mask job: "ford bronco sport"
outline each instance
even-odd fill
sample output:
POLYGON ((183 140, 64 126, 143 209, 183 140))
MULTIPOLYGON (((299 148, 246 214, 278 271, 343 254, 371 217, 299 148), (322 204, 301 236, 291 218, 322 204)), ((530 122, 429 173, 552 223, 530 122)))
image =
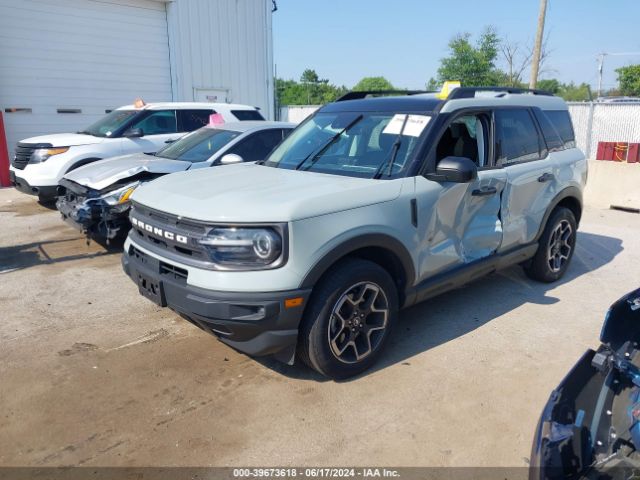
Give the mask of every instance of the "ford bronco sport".
POLYGON ((446 97, 430 93, 368 98, 367 92, 354 92, 324 107, 297 127, 263 162, 225 166, 204 172, 180 172, 139 187, 132 196, 131 229, 125 247, 122 266, 144 296, 163 306, 167 306, 227 344, 250 355, 270 355, 292 364, 296 356, 325 376, 337 379, 358 374, 376 362, 397 318, 399 310, 507 266, 521 263, 531 278, 552 283, 564 274, 574 253, 588 162, 577 146, 565 101, 546 92, 508 88, 456 88, 446 97))

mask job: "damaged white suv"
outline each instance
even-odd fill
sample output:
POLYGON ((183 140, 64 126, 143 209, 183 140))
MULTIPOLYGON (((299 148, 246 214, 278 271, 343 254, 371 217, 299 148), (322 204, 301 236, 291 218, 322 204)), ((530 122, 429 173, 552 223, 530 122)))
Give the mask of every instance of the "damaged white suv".
POLYGON ((142 186, 133 193, 132 228, 124 248, 123 267, 144 296, 175 311, 229 345, 250 355, 272 355, 291 364, 297 356, 317 371, 332 378, 343 378, 363 372, 379 357, 399 310, 506 266, 521 263, 532 278, 547 282, 559 279, 566 271, 574 251, 588 165, 582 152, 577 149, 565 101, 544 92, 505 88, 456 88, 445 98, 430 94, 369 98, 362 92, 348 94, 339 101, 322 108, 294 130, 264 162, 224 166, 204 172, 181 172, 142 186))

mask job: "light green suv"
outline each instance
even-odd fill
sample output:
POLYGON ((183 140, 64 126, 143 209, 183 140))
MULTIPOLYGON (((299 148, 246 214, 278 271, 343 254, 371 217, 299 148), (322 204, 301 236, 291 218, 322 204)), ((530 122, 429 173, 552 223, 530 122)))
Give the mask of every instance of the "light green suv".
POLYGON ((290 364, 297 357, 324 375, 337 379, 356 375, 375 363, 398 317, 399 310, 501 268, 520 263, 532 278, 547 282, 559 279, 566 271, 574 251, 587 171, 585 156, 577 148, 565 101, 544 92, 506 88, 457 88, 445 100, 432 93, 370 98, 366 92, 352 93, 324 107, 300 125, 262 162, 224 166, 204 172, 180 172, 145 184, 133 193, 132 228, 125 245, 123 267, 145 297, 174 311, 227 344, 250 355, 273 355, 290 364))

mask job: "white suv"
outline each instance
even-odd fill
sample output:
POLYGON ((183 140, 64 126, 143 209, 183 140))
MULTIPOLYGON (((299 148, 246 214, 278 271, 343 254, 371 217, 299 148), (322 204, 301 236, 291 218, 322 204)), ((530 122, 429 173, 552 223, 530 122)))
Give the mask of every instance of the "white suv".
POLYGON ((290 364, 297 355, 320 373, 336 379, 361 373, 377 359, 397 318, 397 311, 509 265, 522 264, 530 277, 547 283, 558 279, 565 273, 574 252, 588 162, 576 145, 565 101, 544 92, 504 88, 457 88, 444 100, 433 94, 364 98, 364 93, 350 93, 341 101, 325 106, 299 126, 262 162, 224 166, 203 172, 182 172, 145 184, 133 193, 132 229, 125 244, 123 266, 142 294, 161 306, 167 306, 232 347, 252 355, 272 354, 290 364))
POLYGON ((220 121, 233 122, 240 120, 265 120, 254 106, 212 103, 159 103, 145 104, 141 102, 139 106, 133 105, 120 107, 85 129, 76 133, 53 134, 25 139, 18 143, 10 168, 11 183, 22 192, 39 196, 41 201, 55 200, 58 182, 67 172, 97 160, 127 154, 141 152, 153 153, 184 135, 209 123, 210 115, 219 114, 220 121))

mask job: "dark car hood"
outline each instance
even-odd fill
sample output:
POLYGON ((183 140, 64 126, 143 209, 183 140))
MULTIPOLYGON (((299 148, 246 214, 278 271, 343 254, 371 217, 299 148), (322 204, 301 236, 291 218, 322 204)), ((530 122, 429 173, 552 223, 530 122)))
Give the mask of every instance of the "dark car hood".
POLYGON ((540 419, 533 445, 531 460, 530 479, 603 478, 628 478, 629 471, 640 471, 640 383, 640 288, 625 296, 612 305, 605 319, 601 334, 601 346, 596 350, 588 350, 552 393, 540 419))

